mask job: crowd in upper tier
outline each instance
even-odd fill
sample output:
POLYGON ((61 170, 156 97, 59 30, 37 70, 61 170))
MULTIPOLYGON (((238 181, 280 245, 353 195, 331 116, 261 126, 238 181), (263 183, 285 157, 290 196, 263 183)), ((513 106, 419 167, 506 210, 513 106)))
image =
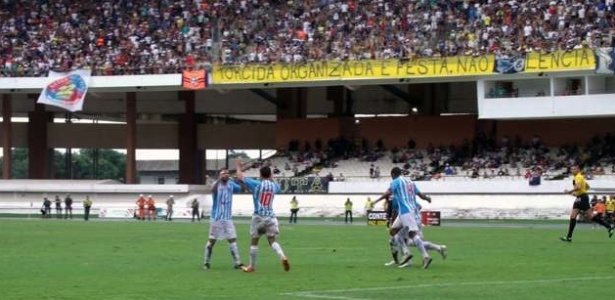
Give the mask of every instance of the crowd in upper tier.
POLYGON ((292 1, 226 0, 0 0, 0 76, 44 76, 48 70, 65 71, 86 66, 92 68, 95 75, 177 73, 186 68, 203 67, 213 63, 232 64, 247 63, 298 62, 318 60, 347 60, 474 55, 489 53, 512 55, 532 51, 549 51, 588 47, 611 47, 615 39, 615 0, 509 0, 296 0, 292 1))

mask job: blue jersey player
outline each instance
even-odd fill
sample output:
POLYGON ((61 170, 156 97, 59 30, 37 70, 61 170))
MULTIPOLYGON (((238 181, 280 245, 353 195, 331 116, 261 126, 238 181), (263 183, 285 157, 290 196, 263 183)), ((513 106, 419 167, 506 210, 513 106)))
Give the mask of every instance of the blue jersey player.
POLYGON ((254 209, 250 229, 251 240, 250 255, 250 264, 243 267, 244 272, 254 272, 255 268, 258 251, 258 244, 261 236, 265 235, 273 251, 279 256, 285 271, 290 271, 290 265, 287 258, 277 240, 279 232, 278 221, 273 210, 273 201, 276 194, 280 192, 280 186, 272 180, 272 172, 270 167, 262 167, 260 170, 260 179, 245 178, 241 170, 241 162, 238 160, 238 179, 244 183, 253 196, 254 209))
POLYGON ((431 198, 422 194, 416 185, 412 182, 402 177, 400 168, 394 167, 391 171, 392 182, 388 191, 374 203, 376 203, 388 196, 392 197, 392 204, 398 210, 398 214, 390 228, 391 242, 391 250, 395 259, 396 255, 394 252, 398 249, 404 254, 404 259, 400 262, 401 266, 408 266, 408 263, 412 257, 408 249, 408 245, 406 241, 406 236, 409 236, 411 241, 420 251, 423 257, 423 268, 428 268, 432 260, 425 248, 420 233, 420 214, 417 206, 416 195, 431 203, 431 198))
POLYGON ((214 184, 212 190, 212 205, 209 238, 204 251, 204 269, 210 269, 212 264, 210 264, 213 248, 217 240, 225 239, 228 241, 231 255, 234 261, 236 270, 243 266, 240 260, 238 248, 236 241, 237 236, 234 224, 232 220, 232 202, 233 194, 242 190, 240 185, 230 178, 228 169, 222 169, 219 174, 219 178, 214 184))

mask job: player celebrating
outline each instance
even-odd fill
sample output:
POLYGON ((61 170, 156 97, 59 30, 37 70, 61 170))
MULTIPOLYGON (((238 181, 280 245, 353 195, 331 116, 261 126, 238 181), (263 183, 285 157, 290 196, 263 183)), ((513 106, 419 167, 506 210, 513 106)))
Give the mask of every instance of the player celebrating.
POLYGON ((204 269, 211 269, 210 262, 213 248, 217 240, 227 239, 236 270, 240 268, 244 265, 240 262, 238 247, 236 241, 236 232, 234 224, 232 220, 232 201, 233 193, 240 192, 242 188, 240 185, 230 178, 228 169, 222 169, 219 174, 219 178, 214 184, 212 190, 212 197, 213 201, 211 215, 209 238, 204 251, 204 269))
POLYGON ((262 167, 260 170, 260 180, 245 178, 241 168, 241 161, 237 161, 237 174, 238 180, 242 181, 253 195, 254 211, 250 228, 251 239, 250 256, 250 264, 242 268, 244 272, 254 272, 255 270, 258 248, 258 244, 261 236, 266 235, 268 241, 274 252, 278 255, 282 262, 285 271, 290 271, 290 265, 287 258, 277 240, 277 236, 279 233, 278 221, 274 213, 272 206, 275 194, 280 192, 280 186, 271 179, 272 173, 270 167, 262 167))
POLYGON ((589 187, 578 165, 571 166, 571 171, 574 176, 573 183, 573 189, 564 191, 565 194, 570 194, 576 197, 570 216, 569 227, 568 232, 566 237, 561 237, 560 239, 565 242, 572 242, 572 236, 577 222, 577 218, 580 212, 584 213, 586 218, 601 225, 607 229, 609 238, 613 235, 615 228, 607 223, 596 215, 593 214, 590 204, 589 197, 587 193, 589 187))

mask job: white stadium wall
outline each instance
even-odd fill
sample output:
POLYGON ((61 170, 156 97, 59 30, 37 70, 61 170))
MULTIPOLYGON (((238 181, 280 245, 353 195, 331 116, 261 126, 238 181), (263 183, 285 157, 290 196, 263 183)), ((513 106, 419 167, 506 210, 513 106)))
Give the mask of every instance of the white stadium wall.
MULTIPOLYGON (((443 219, 567 219, 574 198, 561 192, 570 185, 569 179, 564 181, 544 181, 540 186, 530 187, 526 181, 506 181, 500 182, 478 181, 456 182, 416 182, 423 192, 432 195, 433 200, 431 204, 421 201, 424 210, 441 211, 443 219)), ((211 208, 211 197, 204 186, 173 185, 132 185, 110 184, 52 184, 33 181, 11 184, 6 181, 0 183, 0 212, 25 213, 36 214, 40 208, 44 196, 52 197, 57 194, 63 197, 65 193, 71 193, 75 201, 75 207, 79 208, 86 194, 91 195, 95 209, 101 213, 101 217, 114 218, 126 218, 132 216, 138 194, 152 194, 157 201, 159 208, 166 209, 164 202, 171 193, 176 199, 175 218, 190 218, 189 202, 196 198, 207 216, 211 208)), ((334 182, 329 185, 331 194, 309 195, 296 195, 300 206, 299 217, 321 217, 326 218, 342 216, 344 212, 344 203, 348 197, 354 202, 353 210, 356 217, 364 217, 364 206, 368 197, 374 200, 388 187, 388 181, 384 180, 380 182, 334 182)), ((233 211, 235 216, 250 216, 253 210, 253 203, 250 195, 239 194, 234 197, 233 211)), ((290 201, 294 195, 276 195, 274 203, 276 214, 281 217, 288 217, 290 208, 290 201)), ((615 192, 615 183, 608 180, 594 180, 589 182, 596 193, 603 194, 615 192)), ((379 204, 375 209, 383 209, 379 204)))

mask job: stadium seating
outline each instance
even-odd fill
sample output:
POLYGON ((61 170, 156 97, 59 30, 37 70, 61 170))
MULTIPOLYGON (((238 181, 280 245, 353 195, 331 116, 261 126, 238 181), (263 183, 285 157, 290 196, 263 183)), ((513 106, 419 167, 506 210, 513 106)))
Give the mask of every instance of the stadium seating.
MULTIPOLYGON (((334 155, 331 149, 319 154, 308 151, 298 155, 299 151, 289 154, 280 154, 264 163, 272 166, 299 165, 306 169, 297 176, 314 176, 329 177, 333 180, 357 181, 388 180, 390 170, 394 167, 399 167, 405 170, 405 174, 418 180, 526 180, 533 175, 540 175, 545 179, 563 179, 569 177, 568 166, 581 162, 585 166, 584 173, 590 177, 613 177, 615 158, 609 153, 615 142, 608 134, 603 137, 596 137, 584 147, 569 146, 563 147, 545 147, 538 136, 524 143, 516 139, 514 147, 509 140, 503 140, 500 145, 495 145, 493 141, 486 139, 484 135, 477 136, 472 142, 474 150, 460 146, 454 148, 404 149, 387 150, 370 148, 367 143, 360 149, 352 145, 347 145, 348 149, 343 149, 341 153, 351 153, 342 157, 334 155), (297 163, 297 157, 307 157, 312 156, 326 157, 328 158, 307 163, 297 163)), ((293 176, 295 173, 282 171, 278 176, 293 176)))
POLYGON ((91 67, 96 75, 177 73, 188 67, 204 67, 212 63, 234 64, 239 63, 299 62, 327 59, 332 60, 349 60, 438 56, 477 55, 485 53, 512 55, 528 51, 546 51, 584 47, 612 46, 611 24, 615 22, 615 4, 610 0, 572 1, 502 0, 485 1, 433 0, 410 1, 334 0, 306 1, 255 1, 185 0, 181 1, 155 0, 146 2, 114 0, 102 1, 87 0, 79 1, 0 0, 0 76, 45 76, 48 70, 65 71, 85 66, 91 67))

